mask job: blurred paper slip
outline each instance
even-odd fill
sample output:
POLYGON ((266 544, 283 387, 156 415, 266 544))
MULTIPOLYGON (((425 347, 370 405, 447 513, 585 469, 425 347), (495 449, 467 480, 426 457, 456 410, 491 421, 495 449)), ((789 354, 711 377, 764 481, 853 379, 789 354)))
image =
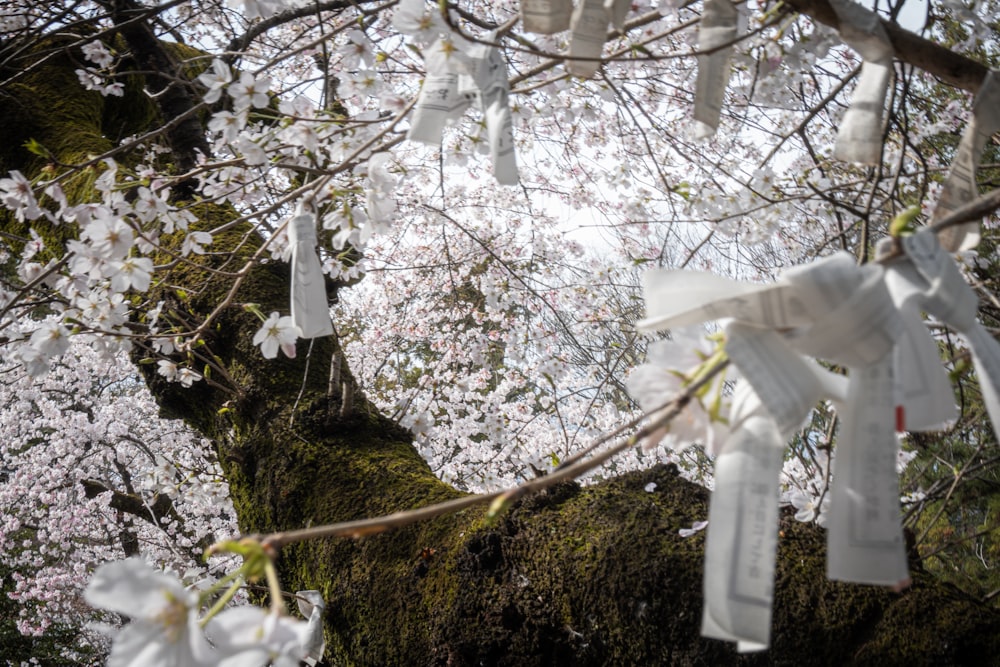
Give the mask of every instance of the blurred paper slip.
POLYGON ((894 404, 891 354, 877 362, 850 369, 851 388, 837 444, 828 527, 827 575, 830 579, 873 584, 898 585, 907 580, 909 575, 902 530, 896 464, 898 449, 894 429, 894 404))
POLYGON ((849 46, 860 54, 863 59, 861 70, 851 103, 840 124, 833 157, 841 160, 864 164, 877 164, 881 158, 884 108, 888 86, 892 76, 893 48, 877 14, 850 0, 831 0, 830 4, 837 15, 840 25, 840 35, 849 46))
POLYGON ((729 317, 742 321, 774 328, 783 328, 799 326, 810 322, 805 306, 787 286, 781 282, 766 285, 747 283, 726 278, 707 272, 680 270, 653 270, 643 273, 643 283, 646 305, 646 318, 637 323, 637 328, 644 331, 683 326, 729 317))
POLYGON ((323 631, 323 614, 325 610, 325 604, 321 593, 315 589, 296 592, 299 611, 307 619, 307 632, 303 646, 305 653, 302 660, 309 665, 313 666, 323 659, 323 654, 325 650, 325 641, 323 631))
POLYGON ((921 292, 920 307, 955 330, 963 334, 969 344, 984 400, 995 433, 1000 440, 1000 403, 997 398, 1000 379, 1000 345, 977 320, 978 298, 962 276, 955 262, 941 246, 938 237, 925 229, 901 240, 906 256, 893 265, 901 280, 910 280, 921 292), (914 272, 906 271, 907 263, 913 264, 914 272), (917 283, 917 273, 922 284, 917 283))
POLYGON ((712 51, 697 56, 697 75, 694 108, 695 135, 698 139, 714 135, 717 128, 730 71, 729 59, 732 51, 732 43, 737 36, 738 10, 730 0, 705 0, 702 17, 699 25, 698 46, 699 51, 712 51))
POLYGON ((407 135, 408 139, 432 145, 441 145, 443 130, 445 125, 461 116, 470 105, 469 100, 458 93, 458 76, 455 72, 441 75, 428 75, 425 79, 411 118, 411 126, 407 135))
POLYGON ((573 8, 571 0, 521 0, 521 11, 523 26, 525 31, 541 34, 552 34, 568 29, 570 22, 570 18, 573 8))
POLYGON ((610 20, 611 25, 620 33, 624 30, 625 22, 628 13, 631 8, 631 0, 604 0, 604 6, 610 20))
POLYGON ((477 91, 470 91, 470 95, 476 95, 485 118, 490 152, 496 179, 501 185, 516 185, 519 181, 514 149, 513 124, 509 103, 509 84, 506 65, 499 50, 489 45, 476 43, 467 50, 468 59, 462 62, 462 66, 476 86, 477 91))
POLYGON ((610 19, 603 0, 579 0, 572 15, 570 26, 571 31, 566 68, 571 74, 583 78, 589 78, 595 74, 599 67, 605 41, 607 36, 610 19), (582 60, 577 58, 587 58, 582 60))
POLYGON ((904 325, 886 286, 882 267, 874 265, 856 266, 848 255, 841 254, 786 272, 783 277, 791 283, 827 297, 808 300, 818 316, 812 326, 795 331, 789 338, 790 346, 804 354, 848 366, 848 390, 836 446, 828 532, 828 576, 833 579, 864 583, 896 585, 908 578, 900 513, 896 457, 898 446, 895 436, 895 386, 892 376, 894 347, 904 325), (825 312, 816 307, 824 300, 825 312))
POLYGON ((484 114, 491 157, 497 182, 506 185, 513 185, 519 182, 514 148, 513 125, 509 103, 509 85, 505 63, 498 49, 487 44, 469 42, 457 37, 438 40, 427 52, 425 61, 428 72, 414 110, 407 138, 440 147, 444 126, 460 118, 472 104, 476 104, 484 114))
MULTIPOLYGON (((932 287, 918 272, 910 258, 904 254, 886 265, 886 284, 903 321, 904 329, 898 340, 895 353, 894 374, 896 385, 896 403, 903 408, 901 430, 933 430, 957 418, 958 414, 951 382, 943 366, 939 349, 923 321, 920 312, 927 309, 924 296, 932 287)), ((892 239, 887 238, 880 242, 878 254, 883 254, 892 244, 892 239)), ((933 239, 933 235, 922 230, 923 237, 933 239)))
POLYGON ((333 334, 324 276, 316 248, 317 241, 315 216, 300 205, 295 215, 289 222, 288 231, 292 268, 291 293, 291 316, 294 324, 300 328, 302 338, 314 338, 333 334))
POLYGON ((811 410, 823 395, 823 387, 812 366, 790 348, 780 335, 771 330, 750 326, 732 321, 726 327, 726 352, 754 391, 768 413, 775 421, 782 438, 787 438, 799 429, 811 410))
MULTIPOLYGON (((990 137, 1000 129, 1000 74, 990 70, 985 79, 973 105, 972 116, 966 127, 947 178, 944 182, 931 222, 942 219, 952 212, 975 199, 978 194, 976 174, 984 148, 990 137)), ((976 247, 980 239, 979 222, 973 222, 946 228, 938 234, 942 245, 946 250, 954 251, 976 247)))
POLYGON ((781 437, 770 418, 752 414, 736 423, 715 463, 715 488, 711 497, 705 551, 704 604, 701 632, 703 636, 738 642, 740 651, 763 650, 769 645, 778 524, 779 484, 784 449, 781 437))
MULTIPOLYGON (((903 421, 898 425, 900 431, 916 431, 937 430, 958 417, 958 412, 951 383, 942 361, 940 352, 916 308, 910 305, 901 305, 899 310, 904 322, 903 332, 898 339, 894 357, 894 375, 896 383, 896 405, 902 408, 903 421)), ((891 289, 891 272, 887 278, 891 289)))

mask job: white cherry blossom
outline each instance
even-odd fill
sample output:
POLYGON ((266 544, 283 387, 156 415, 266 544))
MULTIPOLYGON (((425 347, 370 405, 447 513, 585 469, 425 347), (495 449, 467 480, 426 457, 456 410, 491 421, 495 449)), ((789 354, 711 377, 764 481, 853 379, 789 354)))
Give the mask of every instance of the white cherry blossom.
POLYGON ((154 569, 139 557, 105 564, 97 569, 84 594, 88 603, 95 607, 123 614, 131 619, 130 623, 115 634, 107 667, 207 667, 217 665, 209 644, 198 625, 198 595, 184 587, 178 579, 154 569))
POLYGON ((263 325, 254 335, 253 344, 260 346, 263 356, 268 359, 276 358, 279 348, 288 358, 294 358, 296 354, 296 342, 301 333, 299 329, 293 322, 290 316, 279 317, 278 312, 272 312, 263 325))

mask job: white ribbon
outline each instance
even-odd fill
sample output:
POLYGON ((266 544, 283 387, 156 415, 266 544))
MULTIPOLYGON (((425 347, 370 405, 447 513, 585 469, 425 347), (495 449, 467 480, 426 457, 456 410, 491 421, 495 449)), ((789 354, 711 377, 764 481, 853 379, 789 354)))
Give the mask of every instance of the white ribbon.
POLYGON ((322 659, 325 648, 325 641, 323 631, 323 614, 325 610, 325 604, 321 592, 314 590, 297 591, 299 612, 307 619, 307 638, 304 646, 305 654, 302 660, 312 667, 322 659))
POLYGON ((574 9, 570 22, 570 37, 568 54, 571 58, 566 61, 566 68, 571 74, 583 78, 591 78, 599 68, 610 20, 608 11, 605 6, 605 0, 579 0, 574 9), (574 58, 587 58, 590 60, 578 60, 574 58))
POLYGON ((291 314, 294 324, 300 328, 302 338, 314 338, 331 335, 333 331, 324 277, 316 248, 317 241, 315 215, 307 210, 300 204, 293 218, 289 221, 288 236, 291 253, 292 274, 291 281, 291 314))
MULTIPOLYGON (((972 117, 966 127, 948 176, 942 188, 933 216, 933 221, 940 220, 953 211, 976 198, 978 191, 976 174, 985 144, 993 134, 1000 130, 1000 114, 996 113, 1000 105, 1000 75, 990 70, 980 89, 973 106, 972 117)), ((980 238, 978 221, 947 228, 939 233, 942 245, 946 250, 953 251, 974 248, 978 243, 980 238)))
POLYGON ((444 125, 460 118, 473 103, 480 107, 485 117, 489 146, 496 179, 501 185, 516 185, 519 181, 514 149, 512 116, 509 105, 509 83, 506 72, 506 66, 498 49, 485 44, 471 44, 455 36, 446 39, 440 39, 428 49, 425 63, 427 74, 412 115, 408 139, 436 146, 441 146, 444 125))
POLYGON ((848 45, 863 57, 861 70, 851 103, 840 124, 833 157, 841 160, 864 164, 877 164, 881 154, 885 100, 892 74, 893 48, 877 14, 864 8, 851 0, 831 0, 830 4, 837 15, 840 25, 840 35, 848 45))
MULTIPOLYGON (((978 298, 962 276, 955 262, 941 246, 939 238, 926 228, 900 240, 905 254, 889 266, 888 273, 889 285, 899 299, 914 308, 923 310, 963 335, 969 345, 986 407, 996 435, 1000 440, 1000 388, 996 385, 1000 378, 1000 345, 977 320, 978 298)), ((957 415, 949 384, 948 400, 944 403, 952 407, 950 419, 957 415)), ((933 340, 925 330, 924 336, 937 353, 933 340)))
POLYGON ((724 96, 730 73, 729 59, 732 51, 732 46, 721 46, 733 42, 737 34, 739 12, 731 0, 705 0, 702 17, 699 24, 698 45, 699 50, 717 49, 710 53, 697 55, 697 74, 694 109, 695 129, 695 138, 706 138, 714 135, 718 126, 724 96))
POLYGON ((573 9, 571 0, 521 0, 521 13, 524 30, 530 32, 542 34, 552 34, 568 29, 570 22, 570 16, 573 9))

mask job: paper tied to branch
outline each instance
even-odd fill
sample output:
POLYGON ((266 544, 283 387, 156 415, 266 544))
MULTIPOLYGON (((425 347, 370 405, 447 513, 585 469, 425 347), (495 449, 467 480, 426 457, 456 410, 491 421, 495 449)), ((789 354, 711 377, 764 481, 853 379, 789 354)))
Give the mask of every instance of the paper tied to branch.
POLYGON ((774 553, 777 536, 777 494, 784 442, 799 428, 819 398, 830 398, 841 404, 843 417, 831 503, 828 573, 835 578, 861 582, 897 584, 908 577, 899 510, 892 373, 894 342, 904 327, 883 280, 881 266, 858 267, 852 257, 843 253, 785 272, 775 285, 752 285, 697 272, 651 272, 646 279, 648 317, 640 323, 640 328, 661 328, 727 317, 736 319, 726 325, 727 352, 746 380, 737 390, 730 419, 732 434, 720 451, 710 515, 706 559, 703 635, 738 641, 740 650, 765 649, 769 640, 774 553), (850 366, 851 373, 846 383, 801 355, 815 356, 850 366))
POLYGON ((570 16, 573 10, 572 0, 521 0, 521 13, 524 30, 530 32, 541 34, 553 34, 568 29, 570 24, 570 16))
POLYGON ((603 0, 578 0, 571 17, 570 26, 571 31, 568 52, 570 58, 566 62, 566 68, 571 74, 583 78, 591 78, 600 67, 600 59, 603 53, 603 47, 606 40, 609 23, 609 17, 603 0), (589 60, 577 60, 584 57, 589 60))
POLYGON ((749 398, 737 402, 744 410, 740 413, 734 408, 730 423, 732 430, 715 462, 715 487, 710 502, 705 554, 704 603, 701 632, 703 636, 738 642, 739 651, 763 650, 769 645, 779 504, 779 482, 783 461, 782 439, 773 419, 760 413, 759 402, 749 398))
POLYGON ((302 661, 313 667, 322 659, 325 648, 325 641, 323 631, 323 614, 325 610, 325 604, 321 592, 314 590, 305 590, 296 592, 299 611, 307 621, 307 629, 306 640, 304 644, 305 654, 302 661))
POLYGON ((881 157, 884 108, 888 88, 892 75, 893 48, 877 14, 850 0, 831 0, 830 4, 837 15, 840 25, 840 35, 849 46, 860 54, 863 60, 861 70, 851 103, 840 124, 834 150, 834 157, 841 160, 863 164, 877 164, 881 157))
POLYGON ((733 50, 731 45, 738 34, 739 12, 731 0, 706 0, 698 31, 698 47, 700 51, 712 51, 697 56, 697 75, 694 108, 695 127, 694 132, 696 138, 706 138, 714 135, 718 126, 724 97, 730 74, 730 56, 733 50))
POLYGON ((497 181, 503 185, 515 185, 519 182, 513 138, 513 122, 509 104, 509 84, 505 63, 498 49, 487 44, 469 42, 456 36, 438 39, 427 51, 425 62, 427 73, 413 112, 408 139, 440 147, 445 125, 459 119, 471 105, 476 104, 484 114, 491 157, 497 181))
MULTIPOLYGON (((978 193, 976 174, 986 143, 993 134, 1000 130, 1000 114, 996 113, 1000 105, 1000 74, 990 70, 980 89, 973 106, 971 118, 967 124, 947 178, 944 183, 933 216, 933 221, 937 221, 976 198, 978 193)), ((942 245, 948 252, 974 248, 980 240, 979 221, 950 227, 938 232, 942 245)))
MULTIPOLYGON (((905 254, 890 264, 888 271, 888 283, 896 298, 912 309, 925 311, 965 337, 970 349, 986 407, 996 435, 1000 440, 1000 391, 997 384, 1000 379, 1000 345, 977 319, 978 298, 963 277, 956 263, 940 244, 940 239, 927 228, 900 240, 905 254)), ((950 390, 945 404, 951 406, 950 419, 958 415, 950 390)), ((937 353, 936 346, 925 328, 924 336, 937 353)))
POLYGON ((324 276, 316 249, 317 241, 315 215, 300 204, 294 216, 288 223, 288 236, 291 253, 292 274, 291 283, 291 314, 294 324, 300 328, 302 338, 314 338, 331 335, 333 331, 324 276))

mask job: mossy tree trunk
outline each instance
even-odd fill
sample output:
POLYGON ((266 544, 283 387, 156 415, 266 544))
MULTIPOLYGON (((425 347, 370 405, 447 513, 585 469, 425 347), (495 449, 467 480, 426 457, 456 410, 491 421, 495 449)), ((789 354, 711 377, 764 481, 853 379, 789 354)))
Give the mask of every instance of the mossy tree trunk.
MULTIPOLYGON (((700 638, 703 537, 680 538, 677 530, 707 516, 707 492, 660 466, 585 488, 566 483, 522 501, 494 525, 485 523, 483 510, 469 510, 385 534, 355 540, 330 539, 286 547, 278 560, 284 586, 290 590, 318 588, 327 600, 328 663, 338 665, 526 665, 987 664, 1000 657, 1000 614, 915 569, 913 587, 899 595, 878 588, 830 583, 824 578, 824 535, 815 527, 784 521, 778 564, 772 647, 767 653, 738 657, 729 645, 700 638)), ((200 353, 212 358, 227 377, 186 389, 165 382, 147 365, 140 366, 165 415, 184 419, 213 442, 228 479, 243 533, 261 533, 381 515, 457 497, 461 493, 437 480, 412 445, 409 434, 373 409, 346 370, 332 392, 328 373, 339 343, 333 337, 300 344, 298 358, 266 361, 250 341, 261 322, 238 305, 254 301, 266 312, 288 309, 288 276, 284 263, 257 263, 247 274, 231 304, 207 328, 200 353), (353 404, 344 410, 344 387, 353 388, 353 404)), ((19 147, 34 137, 64 164, 76 164, 113 146, 112 138, 163 122, 135 80, 130 84, 125 103, 82 90, 58 42, 49 43, 56 55, 21 77, 0 100, 0 112, 11 132, 0 153, 0 167, 36 174, 45 164, 19 147)), ((173 312, 197 325, 230 289, 231 280, 190 265, 180 265, 154 290, 173 312)), ((240 228, 217 236, 205 264, 237 266, 254 251, 240 228)), ((202 205, 193 208, 207 230, 238 216, 224 206, 202 205)), ((23 234, 9 215, 5 217, 5 231, 23 234)), ((50 240, 68 232, 50 229, 50 240)))

